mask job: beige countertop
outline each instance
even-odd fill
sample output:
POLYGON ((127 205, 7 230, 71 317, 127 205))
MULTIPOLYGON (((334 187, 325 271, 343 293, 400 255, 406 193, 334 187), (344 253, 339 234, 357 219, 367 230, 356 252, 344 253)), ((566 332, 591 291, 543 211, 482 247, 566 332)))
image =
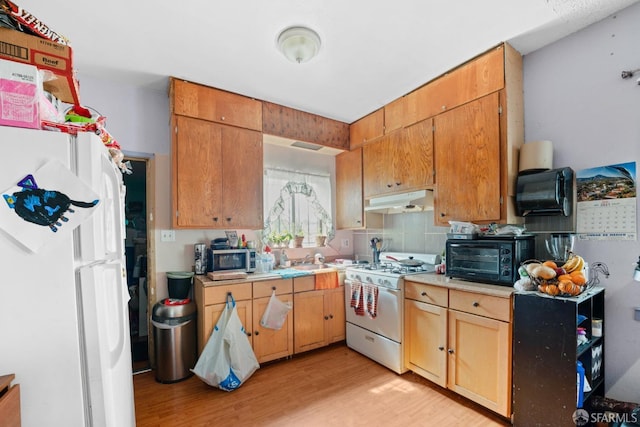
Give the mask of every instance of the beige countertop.
MULTIPOLYGON (((245 283, 250 282, 256 282, 270 280, 282 279, 282 276, 274 272, 268 273, 250 273, 247 278, 224 280, 213 280, 205 275, 196 275, 194 280, 199 280, 204 287, 217 286, 221 286, 245 283)), ((339 271, 339 269, 331 267, 325 267, 307 271, 312 275, 326 272, 339 271)), ((307 277, 305 276, 296 276, 299 277, 307 277)))
POLYGON ((464 280, 452 279, 445 275, 432 273, 426 273, 424 274, 415 274, 405 277, 405 281, 410 281, 449 288, 468 292, 472 292, 504 298, 510 298, 515 291, 515 289, 511 286, 504 286, 465 281, 464 280))

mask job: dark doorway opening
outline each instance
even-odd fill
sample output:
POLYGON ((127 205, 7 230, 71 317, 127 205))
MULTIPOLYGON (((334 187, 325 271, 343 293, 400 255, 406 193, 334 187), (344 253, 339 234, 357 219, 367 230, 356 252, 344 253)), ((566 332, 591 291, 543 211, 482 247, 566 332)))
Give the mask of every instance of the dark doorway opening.
POLYGON ((148 343, 149 343, 147 267, 147 159, 126 158, 131 164, 133 173, 129 175, 124 173, 123 177, 126 188, 125 202, 126 230, 125 250, 128 288, 131 298, 129 302, 129 311, 132 359, 134 373, 149 369, 148 343))

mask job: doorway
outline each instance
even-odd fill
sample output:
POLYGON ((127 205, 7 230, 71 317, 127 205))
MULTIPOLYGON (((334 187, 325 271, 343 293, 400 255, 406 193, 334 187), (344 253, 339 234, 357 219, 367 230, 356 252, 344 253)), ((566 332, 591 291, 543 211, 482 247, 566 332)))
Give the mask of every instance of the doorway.
POLYGON ((147 218, 147 172, 148 168, 147 159, 143 158, 124 158, 131 164, 132 174, 123 174, 123 180, 126 187, 125 202, 126 233, 125 248, 127 279, 127 284, 130 296, 129 307, 132 366, 133 373, 148 370, 150 366, 148 353, 149 341, 148 307, 149 303, 148 295, 147 254, 148 235, 147 218))

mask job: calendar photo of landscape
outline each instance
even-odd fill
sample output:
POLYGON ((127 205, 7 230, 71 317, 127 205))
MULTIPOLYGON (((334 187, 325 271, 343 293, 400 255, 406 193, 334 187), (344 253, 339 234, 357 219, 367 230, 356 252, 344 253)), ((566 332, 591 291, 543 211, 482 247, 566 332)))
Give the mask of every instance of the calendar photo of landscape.
POLYGON ((592 168, 578 171, 576 175, 577 200, 579 202, 631 198, 636 198, 636 163, 633 162, 619 164, 592 168))

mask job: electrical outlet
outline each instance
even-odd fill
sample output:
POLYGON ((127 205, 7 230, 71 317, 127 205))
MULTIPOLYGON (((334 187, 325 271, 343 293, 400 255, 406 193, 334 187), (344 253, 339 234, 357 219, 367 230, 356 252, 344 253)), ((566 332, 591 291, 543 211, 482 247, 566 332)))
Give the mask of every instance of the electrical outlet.
POLYGON ((175 231, 173 230, 161 230, 161 234, 160 239, 163 242, 174 242, 175 240, 175 231))
POLYGON ((349 239, 342 239, 341 244, 342 247, 345 248, 349 248, 349 239))

